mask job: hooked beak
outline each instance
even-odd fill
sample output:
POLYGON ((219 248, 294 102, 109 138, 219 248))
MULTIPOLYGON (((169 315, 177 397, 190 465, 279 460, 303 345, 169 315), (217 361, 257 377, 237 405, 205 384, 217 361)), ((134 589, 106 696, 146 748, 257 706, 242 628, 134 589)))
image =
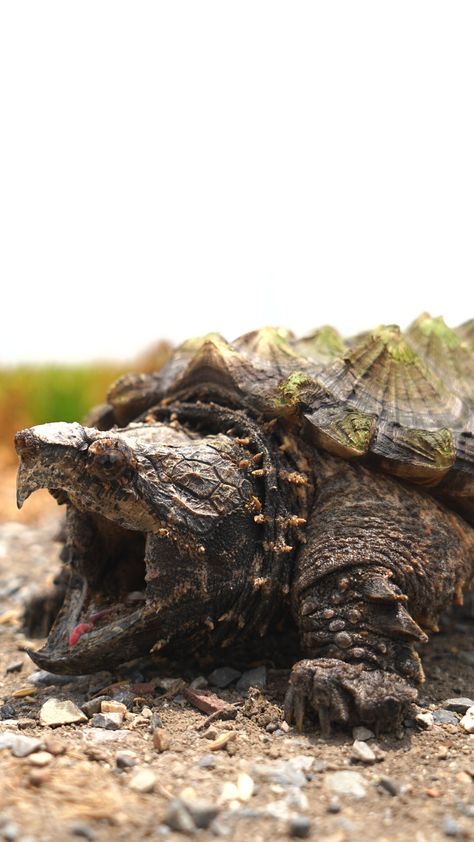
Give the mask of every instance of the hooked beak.
POLYGON ((20 459, 20 464, 17 477, 17 505, 20 509, 28 497, 36 490, 42 488, 55 488, 57 484, 57 471, 53 470, 57 460, 52 461, 52 454, 61 449, 65 455, 71 457, 79 451, 87 450, 89 441, 86 429, 77 423, 58 422, 35 426, 21 430, 15 435, 15 447, 20 459))

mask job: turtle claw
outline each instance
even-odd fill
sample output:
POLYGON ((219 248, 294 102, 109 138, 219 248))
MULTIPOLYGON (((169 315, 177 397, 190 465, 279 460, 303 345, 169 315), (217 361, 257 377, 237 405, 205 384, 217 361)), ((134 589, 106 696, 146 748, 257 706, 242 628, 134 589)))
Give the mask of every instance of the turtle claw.
POLYGON ((289 687, 285 697, 284 710, 284 719, 289 725, 294 723, 298 731, 303 731, 306 711, 306 696, 298 689, 291 687, 289 687))
POLYGON ((367 669, 364 664, 353 664, 335 659, 308 659, 298 662, 293 668, 285 700, 284 717, 289 724, 294 723, 299 731, 303 730, 306 709, 311 708, 318 714, 321 731, 324 737, 330 736, 332 722, 348 726, 362 723, 371 726, 378 732, 397 728, 407 705, 415 701, 418 692, 396 673, 378 669, 367 669))

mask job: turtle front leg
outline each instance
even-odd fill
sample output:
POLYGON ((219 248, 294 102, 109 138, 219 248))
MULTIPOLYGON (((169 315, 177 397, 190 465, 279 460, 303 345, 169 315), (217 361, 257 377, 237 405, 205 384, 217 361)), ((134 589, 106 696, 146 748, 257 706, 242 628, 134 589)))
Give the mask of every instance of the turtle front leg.
POLYGON ((427 631, 437 629, 437 617, 451 601, 462 601, 462 590, 472 577, 474 569, 474 530, 460 518, 426 495, 366 469, 326 456, 318 465, 318 490, 307 534, 307 541, 297 561, 293 592, 293 612, 300 629, 303 650, 307 657, 293 667, 285 704, 285 718, 301 728, 308 708, 318 712, 323 733, 328 733, 332 722, 348 725, 363 723, 382 731, 396 726, 408 704, 417 698, 416 686, 425 679, 415 644, 427 642, 427 631))

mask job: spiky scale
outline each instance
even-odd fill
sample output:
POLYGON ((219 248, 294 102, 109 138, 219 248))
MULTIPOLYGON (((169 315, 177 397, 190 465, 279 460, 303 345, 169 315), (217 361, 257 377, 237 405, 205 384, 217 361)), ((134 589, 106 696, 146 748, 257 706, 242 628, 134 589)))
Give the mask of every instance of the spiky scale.
POLYGON ((460 338, 457 332, 446 325, 442 317, 432 318, 428 313, 424 313, 411 324, 406 333, 407 338, 427 365, 447 384, 451 390, 470 402, 474 402, 474 355, 468 343, 460 338))

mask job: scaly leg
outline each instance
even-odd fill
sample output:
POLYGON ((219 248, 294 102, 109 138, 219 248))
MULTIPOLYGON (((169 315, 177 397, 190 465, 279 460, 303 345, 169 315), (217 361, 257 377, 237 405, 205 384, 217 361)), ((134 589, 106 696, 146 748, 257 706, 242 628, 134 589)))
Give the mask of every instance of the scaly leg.
POLYGON ((462 603, 462 592, 474 575, 474 530, 465 521, 436 502, 431 496, 364 468, 330 457, 318 460, 317 493, 307 533, 307 541, 297 561, 293 592, 293 610, 307 658, 294 666, 285 703, 285 718, 301 727, 308 705, 318 712, 322 729, 327 734, 332 721, 347 724, 362 722, 381 730, 395 726, 406 705, 417 698, 415 686, 423 681, 423 670, 414 644, 427 641, 426 631, 437 630, 437 617, 453 601, 462 603))

